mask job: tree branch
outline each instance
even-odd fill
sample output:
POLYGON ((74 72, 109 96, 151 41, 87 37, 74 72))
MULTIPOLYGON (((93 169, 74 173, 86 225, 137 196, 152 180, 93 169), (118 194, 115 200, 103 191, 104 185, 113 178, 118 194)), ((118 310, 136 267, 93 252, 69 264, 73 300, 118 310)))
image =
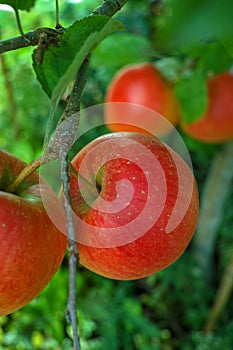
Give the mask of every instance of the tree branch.
MULTIPOLYGON (((30 46, 37 46, 42 36, 47 35, 49 41, 53 40, 55 42, 59 41, 62 34, 64 33, 65 29, 63 28, 54 29, 50 28, 38 28, 38 29, 25 33, 24 36, 20 36, 2 41, 0 41, 0 54, 2 53, 30 46)), ((93 11, 92 15, 105 15, 111 17, 117 12, 121 9, 121 7, 129 0, 107 0, 99 7, 93 11)))
POLYGON ((66 216, 68 235, 69 262, 69 293, 67 307, 67 318, 68 322, 72 324, 74 350, 80 350, 80 344, 78 332, 78 326, 76 306, 76 267, 78 263, 78 253, 75 240, 75 233, 72 214, 70 195, 69 176, 69 172, 68 157, 69 156, 65 155, 61 157, 61 178, 63 186, 64 198, 64 205, 66 216))
POLYGON ((104 3, 93 12, 93 15, 105 15, 111 17, 123 7, 123 5, 129 0, 106 0, 104 3))
MULTIPOLYGON (((61 165, 61 175, 64 197, 64 208, 65 208, 68 236, 69 264, 69 292, 67 308, 67 320, 72 323, 74 350, 80 350, 80 343, 78 333, 78 324, 76 306, 76 267, 79 261, 78 253, 75 238, 75 233, 73 221, 73 216, 71 204, 70 191, 69 165, 68 160, 67 150, 62 141, 62 137, 69 137, 71 133, 66 129, 66 134, 59 137, 61 141, 60 155, 61 165)), ((84 61, 77 74, 70 97, 68 101, 67 106, 60 120, 59 124, 76 115, 79 118, 78 112, 80 111, 81 97, 86 81, 90 57, 88 56, 84 61)), ((79 125, 79 119, 76 124, 79 125)), ((67 124, 71 127, 72 127, 72 124, 67 124)))
POLYGON ((35 30, 25 33, 24 36, 19 36, 11 39, 5 40, 0 42, 0 53, 1 53, 18 49, 30 46, 35 46, 39 44, 40 39, 46 35, 47 36, 49 40, 54 40, 52 41, 57 42, 59 41, 61 36, 64 31, 64 28, 60 28, 56 30, 54 29, 48 28, 44 27, 46 28, 39 28, 35 30))

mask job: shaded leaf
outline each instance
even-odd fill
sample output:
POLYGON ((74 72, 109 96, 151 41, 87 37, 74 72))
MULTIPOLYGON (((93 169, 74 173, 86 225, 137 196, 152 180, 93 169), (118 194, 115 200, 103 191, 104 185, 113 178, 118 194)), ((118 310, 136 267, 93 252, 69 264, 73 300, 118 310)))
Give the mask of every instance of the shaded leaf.
POLYGON ((177 58, 173 57, 165 57, 161 59, 156 61, 155 63, 156 67, 168 81, 176 81, 179 76, 181 68, 181 64, 179 60, 177 58))
POLYGON ((208 94, 207 90, 206 77, 201 72, 197 71, 191 71, 188 75, 179 80, 174 89, 177 98, 178 98, 179 102, 181 118, 187 123, 191 123, 199 119, 205 112, 207 108, 208 102, 208 94))
POLYGON ((232 0, 224 0, 221 2, 217 0, 208 0, 204 1, 200 0, 166 0, 162 16, 158 20, 158 29, 156 32, 156 39, 155 39, 157 47, 167 50, 177 48, 189 47, 201 42, 206 41, 215 40, 219 37, 225 38, 233 35, 233 24, 232 20, 233 6, 232 0))
POLYGON ((104 40, 96 49, 94 57, 92 59, 92 66, 96 68, 102 67, 111 69, 115 70, 125 65, 130 64, 136 63, 144 61, 150 61, 155 54, 150 41, 145 37, 130 33, 124 32, 114 34, 114 37, 109 37, 104 40))
POLYGON ((231 58, 233 58, 233 36, 230 37, 222 39, 220 39, 220 41, 226 51, 231 58))
MULTIPOLYGON (((221 42, 215 41, 217 42, 212 42, 207 45, 204 45, 200 47, 200 51, 198 56, 197 57, 198 62, 197 63, 197 67, 202 69, 201 70, 207 73, 211 72, 212 73, 218 74, 223 72, 229 70, 232 64, 232 59, 220 43, 221 42)), ((232 55, 233 53, 233 42, 231 39, 231 45, 232 55)), ((229 43, 229 50, 230 48, 230 41, 229 43)))

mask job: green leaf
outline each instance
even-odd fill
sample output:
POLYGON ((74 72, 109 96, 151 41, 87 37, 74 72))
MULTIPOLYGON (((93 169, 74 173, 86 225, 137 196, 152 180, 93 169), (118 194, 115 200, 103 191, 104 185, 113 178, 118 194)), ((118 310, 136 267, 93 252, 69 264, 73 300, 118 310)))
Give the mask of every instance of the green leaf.
POLYGON ((48 126, 45 143, 47 143, 49 137, 54 128, 54 123, 57 107, 60 100, 72 80, 73 82, 78 70, 86 57, 96 47, 98 43, 111 33, 124 28, 120 22, 105 16, 90 16, 77 21, 66 31, 62 37, 58 47, 51 47, 45 52, 42 64, 37 64, 35 57, 35 50, 33 56, 33 66, 36 72, 39 81, 44 89, 51 99, 51 105, 48 126))
POLYGON ((206 81, 206 77, 201 72, 197 71, 191 71, 188 75, 180 79, 175 86, 174 90, 179 102, 181 118, 187 123, 191 123, 199 119, 205 112, 207 108, 208 102, 208 94, 206 81))
POLYGON ((233 27, 232 22, 233 4, 232 0, 226 0, 222 1, 214 0, 167 0, 161 16, 157 20, 156 36, 155 41, 158 48, 162 48, 164 50, 181 48, 193 46, 197 43, 206 42, 212 40, 217 40, 218 37, 233 36, 233 27))
MULTIPOLYGON (((201 47, 199 46, 200 51, 198 56, 197 57, 197 67, 201 69, 203 71, 207 73, 212 72, 210 73, 218 74, 223 72, 229 70, 232 65, 232 59, 220 43, 221 42, 215 41, 217 42, 212 42, 201 47)), ((228 44, 229 46, 229 50, 231 49, 233 55, 233 40, 231 39, 228 44)))
POLYGON ((165 57, 161 59, 156 61, 155 63, 156 67, 161 73, 168 81, 176 81, 180 74, 181 69, 182 69, 180 61, 179 62, 178 58, 172 57, 165 57))
POLYGON ((4 1, 0 1, 0 4, 5 4, 10 6, 17 10, 24 10, 29 11, 34 5, 36 1, 37 0, 6 0, 4 1))
POLYGON ((118 21, 109 18, 105 16, 90 16, 77 21, 70 27, 67 30, 62 37, 58 47, 51 47, 45 52, 42 64, 37 64, 35 57, 35 50, 33 56, 33 65, 38 79, 46 93, 47 93, 50 98, 52 96, 55 106, 63 94, 68 85, 74 78, 83 61, 89 52, 93 50, 100 41, 109 34, 117 30, 123 29, 123 25, 118 21))
POLYGON ((231 35, 231 37, 220 39, 220 41, 226 51, 231 58, 233 58, 233 38, 231 35))
POLYGON ((138 63, 144 61, 150 61, 155 54, 150 41, 145 37, 130 33, 125 32, 121 33, 117 33, 110 37, 106 38, 96 49, 91 63, 94 68, 99 68, 99 67, 114 71, 114 72, 121 67, 128 64, 138 63))

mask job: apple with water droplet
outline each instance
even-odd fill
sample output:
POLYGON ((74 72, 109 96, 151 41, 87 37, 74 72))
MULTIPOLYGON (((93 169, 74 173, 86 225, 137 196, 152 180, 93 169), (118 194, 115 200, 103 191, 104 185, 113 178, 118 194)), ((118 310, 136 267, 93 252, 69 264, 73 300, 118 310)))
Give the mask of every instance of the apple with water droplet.
POLYGON ((188 245, 194 233, 198 218, 198 192, 195 179, 192 172, 186 163, 176 152, 156 138, 145 134, 126 132, 119 132, 102 136, 94 140, 85 147, 74 157, 72 164, 77 173, 71 172, 70 178, 72 206, 75 213, 74 219, 77 243, 81 264, 96 273, 109 278, 121 280, 130 280, 146 277, 167 267, 180 257, 188 245))

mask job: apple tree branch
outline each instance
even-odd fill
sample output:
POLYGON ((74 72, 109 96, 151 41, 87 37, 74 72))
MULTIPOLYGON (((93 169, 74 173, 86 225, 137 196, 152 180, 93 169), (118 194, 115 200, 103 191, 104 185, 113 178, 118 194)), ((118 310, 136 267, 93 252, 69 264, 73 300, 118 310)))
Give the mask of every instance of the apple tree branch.
MULTIPOLYGON (((48 41, 58 42, 65 29, 63 28, 54 29, 44 27, 46 28, 40 28, 27 32, 23 36, 19 36, 6 40, 0 41, 0 54, 4 52, 10 51, 30 46, 36 46, 40 43, 41 37, 47 36, 48 41)), ((128 0, 106 0, 103 4, 93 11, 92 15, 103 15, 111 17, 120 10, 123 6, 128 0)))

